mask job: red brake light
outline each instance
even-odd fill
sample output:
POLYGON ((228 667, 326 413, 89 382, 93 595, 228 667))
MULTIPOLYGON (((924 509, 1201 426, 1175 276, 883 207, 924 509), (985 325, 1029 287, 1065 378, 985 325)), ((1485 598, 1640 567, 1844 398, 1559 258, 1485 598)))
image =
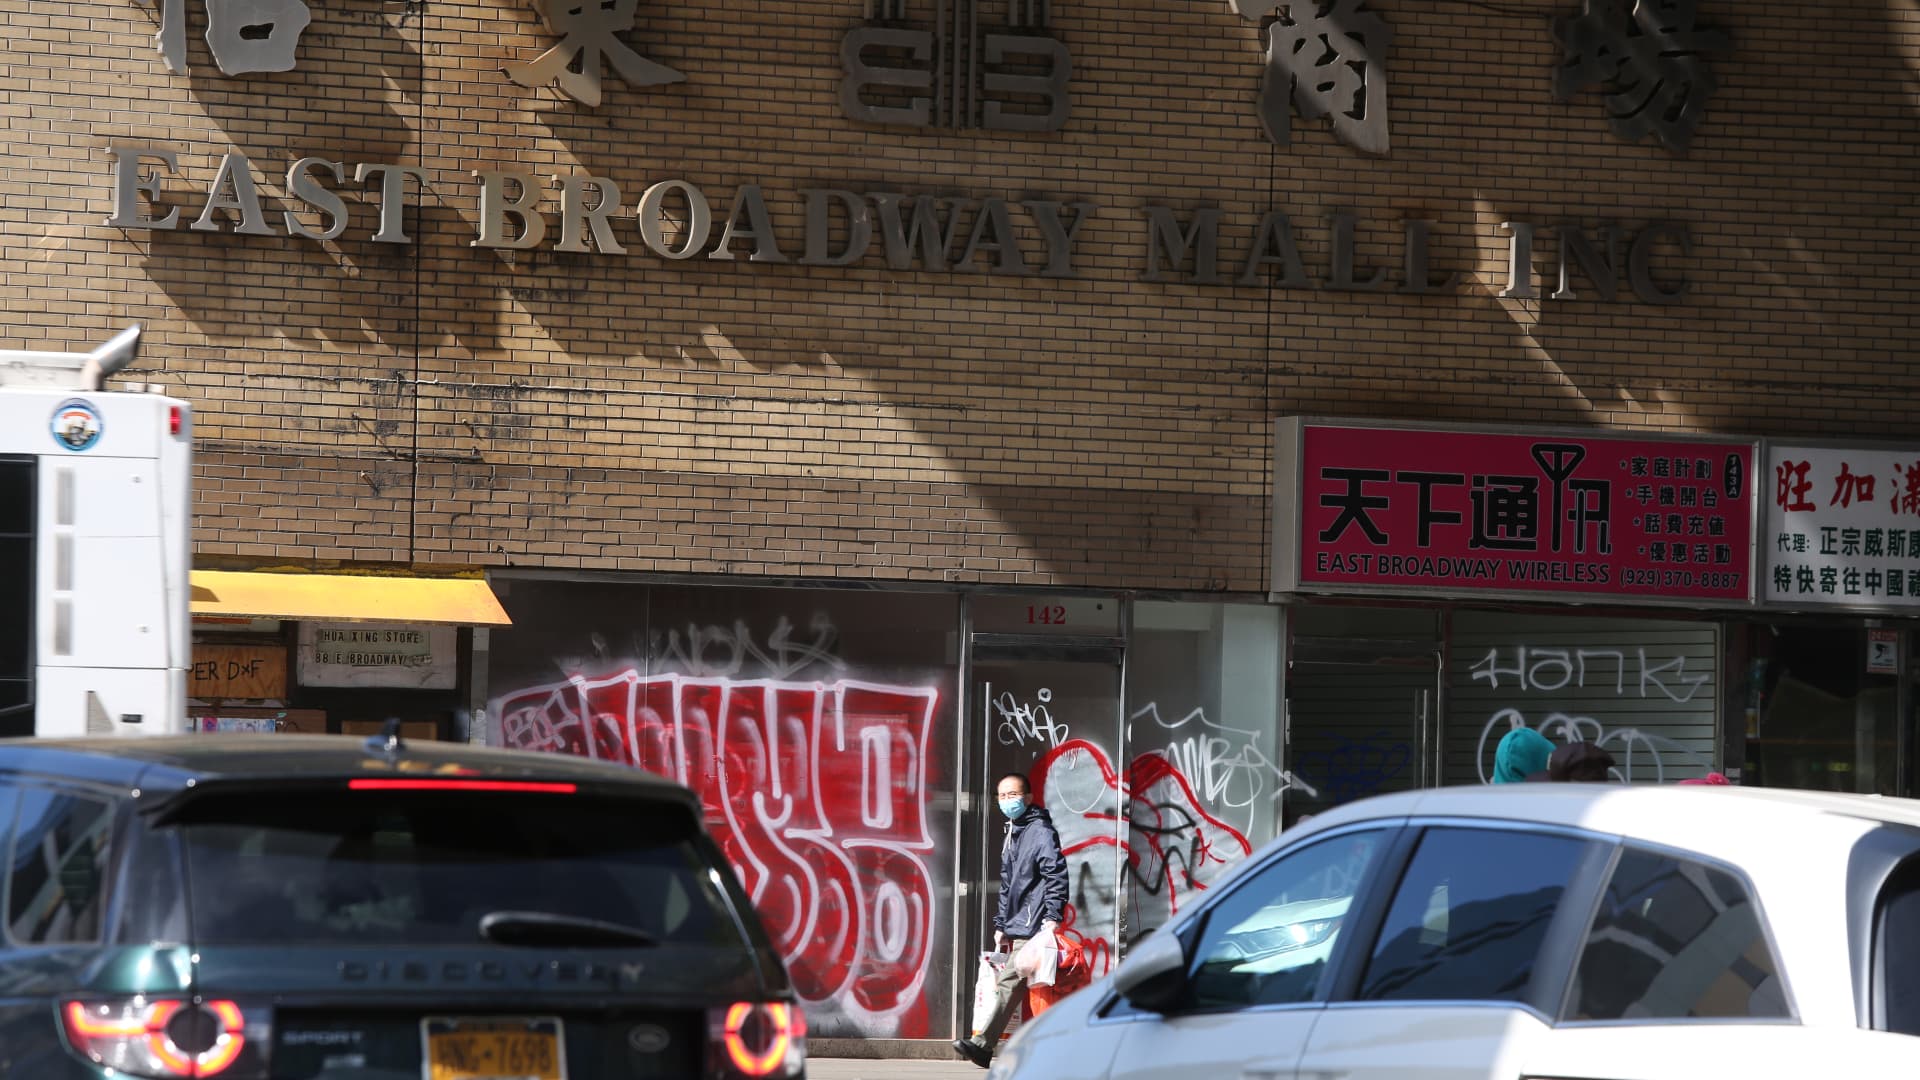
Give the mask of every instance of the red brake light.
POLYGON ((196 1005, 177 1000, 150 1000, 140 997, 102 1002, 68 1001, 60 1013, 68 1043, 89 1060, 118 1072, 136 1076, 167 1078, 203 1078, 217 1076, 233 1064, 245 1047, 244 1016, 235 1002, 220 1000, 196 1005))
POLYGON ((577 792, 577 784, 564 782, 507 781, 482 780, 358 778, 349 780, 348 789, 358 791, 385 790, 438 790, 573 794, 577 792))
POLYGON ((800 1076, 804 1069, 807 1026, 804 1011, 787 1003, 741 1003, 710 1011, 710 1024, 715 1053, 715 1071, 722 1080, 774 1078, 778 1080, 800 1076))

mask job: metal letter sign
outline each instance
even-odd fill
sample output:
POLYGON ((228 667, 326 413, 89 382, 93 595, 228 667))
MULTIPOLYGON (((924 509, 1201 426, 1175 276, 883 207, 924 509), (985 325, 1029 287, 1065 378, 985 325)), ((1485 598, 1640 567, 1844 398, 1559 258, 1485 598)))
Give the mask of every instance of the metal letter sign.
MULTIPOLYGON (((219 69, 227 76, 257 72, 276 72, 292 70, 300 36, 311 21, 311 11, 303 0, 204 0, 209 21, 205 37, 219 69)), ((155 36, 157 48, 168 68, 177 73, 186 73, 186 0, 159 0, 161 26, 155 36)))
POLYGON ((844 74, 840 97, 843 113, 852 120, 881 124, 1020 131, 1057 131, 1069 118, 1070 53, 1062 42, 1043 33, 1050 20, 1050 0, 1008 0, 1008 33, 983 31, 980 21, 981 0, 955 0, 930 31, 909 25, 908 0, 866 0, 866 25, 854 28, 842 41, 841 56, 844 74), (1036 110, 1017 103, 1035 100, 1042 103, 1036 110))
POLYGON ((1229 0, 1230 6, 1243 17, 1262 22, 1267 44, 1267 60, 1257 100, 1258 115, 1266 136, 1282 147, 1291 144, 1290 102, 1307 120, 1330 116, 1335 135, 1349 145, 1366 152, 1384 155, 1390 150, 1384 60, 1393 31, 1380 16, 1360 10, 1364 0, 1317 0, 1289 3, 1279 0, 1229 0))
POLYGON ((529 63, 509 65, 506 72, 515 83, 531 89, 557 81, 561 90, 580 103, 593 108, 602 102, 601 63, 602 57, 629 86, 640 87, 668 84, 685 79, 680 72, 641 56, 613 35, 632 28, 638 0, 532 0, 548 28, 563 39, 529 63))
MULTIPOLYGON (((531 88, 558 82, 561 90, 586 106, 597 106, 602 101, 602 59, 630 86, 641 87, 677 82, 685 78, 680 72, 639 55, 614 35, 632 28, 638 0, 531 0, 549 30, 562 39, 530 62, 506 65, 506 74, 517 84, 531 88)), ((295 66, 299 38, 313 18, 305 0, 204 0, 208 16, 206 41, 223 75, 291 71, 295 66)), ((186 74, 186 0, 156 0, 162 6, 156 45, 168 69, 186 74)))
POLYGON ((1717 84, 1702 54, 1729 52, 1732 40, 1726 32, 1697 26, 1696 0, 1635 0, 1630 15, 1623 0, 1585 0, 1583 13, 1558 20, 1554 31, 1565 50, 1564 61, 1555 72, 1555 98, 1564 102, 1578 92, 1596 86, 1604 87, 1610 124, 1623 139, 1635 142, 1651 132, 1672 151, 1684 152, 1717 84))

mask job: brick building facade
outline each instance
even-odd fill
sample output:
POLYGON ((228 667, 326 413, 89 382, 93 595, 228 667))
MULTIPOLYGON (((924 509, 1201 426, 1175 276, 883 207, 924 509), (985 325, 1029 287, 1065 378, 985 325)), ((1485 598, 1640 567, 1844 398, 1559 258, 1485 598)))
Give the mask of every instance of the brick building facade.
MULTIPOLYGON (((1290 413, 1792 434, 1893 435, 1910 412, 1906 98, 1919 26, 1896 5, 1823 14, 1816 29, 1798 4, 1701 12, 1735 39, 1687 155, 1613 134, 1597 91, 1553 100, 1556 5, 1377 7, 1397 33, 1387 55, 1392 151, 1379 158, 1342 146, 1325 121, 1296 120, 1290 147, 1263 139, 1252 94, 1262 70, 1261 29, 1226 6, 1055 5, 1047 32, 1072 50, 1071 115, 1062 131, 1037 133, 853 123, 841 114, 841 41, 864 21, 858 4, 831 1, 731 13, 698 5, 642 4, 627 39, 686 79, 634 90, 608 71, 600 107, 513 83, 499 70, 554 43, 531 8, 316 5, 292 71, 223 77, 196 32, 179 75, 152 48, 153 8, 95 5, 55 14, 21 3, 8 14, 7 343, 81 344, 135 319, 148 325, 147 372, 199 405, 202 557, 539 566, 1262 591, 1271 416, 1290 413), (673 178, 698 185, 722 216, 741 184, 760 184, 786 258, 799 261, 805 188, 1098 204, 1074 245, 1074 278, 888 268, 880 244, 848 268, 657 256, 641 245, 632 209, 648 185, 673 178), (1142 280, 1151 206, 1219 209, 1223 277, 1234 281, 1267 209, 1288 213, 1310 278, 1327 281, 1331 213, 1356 215, 1358 264, 1400 277, 1403 219, 1433 221, 1433 268, 1464 276, 1457 294, 1430 296, 1142 280), (1683 303, 1504 300, 1508 221, 1687 225, 1692 251, 1662 261, 1690 287, 1683 303), (476 169, 539 175, 549 218, 557 211, 554 175, 611 177, 624 195, 612 228, 626 255, 479 249, 476 169), (287 165, 306 156, 423 169, 405 188, 407 244, 375 244, 378 183, 337 183, 352 223, 330 243, 289 238, 281 221, 287 165), (180 155, 162 190, 182 216, 172 231, 112 228, 112 145, 165 146, 180 155), (271 237, 193 230, 222 156, 236 150, 252 161, 271 237)), ((1014 214, 1027 264, 1045 249, 1025 213, 1014 214)), ((1555 274, 1554 245, 1539 243, 1538 273, 1555 274)), ((205 7, 177 0, 197 32, 205 7)))
MULTIPOLYGON (((1292 28, 1249 16, 1272 4, 798 0, 773 6, 640 2, 571 23, 528 4, 286 0, 267 40, 217 25, 229 0, 43 6, 0 0, 10 32, 0 54, 8 146, 0 165, 0 346, 80 349, 133 321, 147 326, 139 372, 196 405, 196 567, 488 574, 517 626, 462 636, 457 695, 385 709, 467 712, 440 731, 499 741, 516 693, 547 693, 540 747, 613 754, 721 787, 737 761, 647 760, 642 712, 623 713, 629 741, 602 742, 585 697, 556 706, 538 675, 840 686, 861 682, 935 698, 918 724, 886 729, 919 779, 895 790, 921 829, 870 838, 912 872, 849 857, 849 881, 882 883, 852 913, 921 984, 814 954, 795 911, 769 913, 832 1033, 926 1037, 955 1029, 977 911, 954 884, 986 877, 989 828, 966 799, 998 765, 1034 769, 1074 751, 1198 804, 1221 795, 1179 751, 1184 714, 1248 736, 1202 763, 1244 787, 1206 846, 1222 865, 1280 825, 1275 795, 1318 753, 1352 792, 1453 778, 1474 753, 1425 728, 1377 746, 1279 746, 1287 643, 1437 640, 1431 716, 1479 686, 1471 665, 1509 623, 1565 617, 1563 605, 1472 604, 1430 589, 1387 596, 1435 622, 1409 628, 1371 609, 1307 605, 1304 623, 1274 605, 1276 417, 1809 442, 1912 438, 1916 274, 1914 87, 1920 14, 1901 4, 1682 3, 1664 33, 1694 64, 1665 69, 1641 138, 1608 121, 1631 103, 1575 76, 1580 3, 1381 0, 1287 7, 1343 60, 1314 70, 1351 91, 1331 117, 1308 115, 1319 91, 1260 97, 1292 28), (1046 643, 1107 651, 1073 738, 1031 706, 1074 678, 1064 667, 1001 676, 1030 703, 998 709, 994 665, 1068 663, 1046 643), (1230 657, 1250 649, 1259 690, 1248 699, 1230 657), (1136 731, 1151 704, 1167 743, 1136 731)), ((1759 708, 1748 632, 1780 621, 1737 604, 1677 620, 1612 596, 1601 612, 1634 640, 1666 618, 1712 676, 1701 767, 1739 768, 1741 711, 1759 708)), ((1115 951, 1168 904, 1122 829, 1104 926, 1090 935, 1115 951)), ((1893 721, 1904 779, 1913 641, 1902 628, 1893 721)), ((758 825, 727 813, 722 825, 745 852, 758 825)), ((1206 868, 1162 865, 1199 889, 1206 868)), ((1585 624, 1565 640, 1615 647, 1585 624)))

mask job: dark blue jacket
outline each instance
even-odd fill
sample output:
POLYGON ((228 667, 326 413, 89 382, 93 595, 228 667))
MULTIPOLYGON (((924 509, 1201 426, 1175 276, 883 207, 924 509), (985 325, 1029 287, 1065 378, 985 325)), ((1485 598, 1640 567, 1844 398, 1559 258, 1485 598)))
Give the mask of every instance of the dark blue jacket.
POLYGON ((1045 920, 1062 923, 1069 890, 1068 873, 1056 830, 1046 809, 1029 805, 1018 817, 1008 822, 1001 856, 1000 885, 994 927, 1011 938, 1030 938, 1045 920))

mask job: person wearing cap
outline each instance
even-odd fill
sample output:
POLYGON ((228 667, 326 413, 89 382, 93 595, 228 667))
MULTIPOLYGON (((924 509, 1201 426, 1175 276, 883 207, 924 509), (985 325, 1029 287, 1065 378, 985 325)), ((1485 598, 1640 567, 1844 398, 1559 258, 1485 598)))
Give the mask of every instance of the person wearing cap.
POLYGON ((1534 775, 1545 771, 1555 748, 1550 739, 1530 728, 1519 725, 1503 736, 1497 747, 1492 783, 1499 784, 1524 782, 1534 775))
POLYGON ((1608 782, 1612 780, 1611 770, 1615 763, 1610 754, 1596 743, 1584 741, 1574 741, 1553 750, 1544 773, 1530 778, 1556 782, 1608 782))

